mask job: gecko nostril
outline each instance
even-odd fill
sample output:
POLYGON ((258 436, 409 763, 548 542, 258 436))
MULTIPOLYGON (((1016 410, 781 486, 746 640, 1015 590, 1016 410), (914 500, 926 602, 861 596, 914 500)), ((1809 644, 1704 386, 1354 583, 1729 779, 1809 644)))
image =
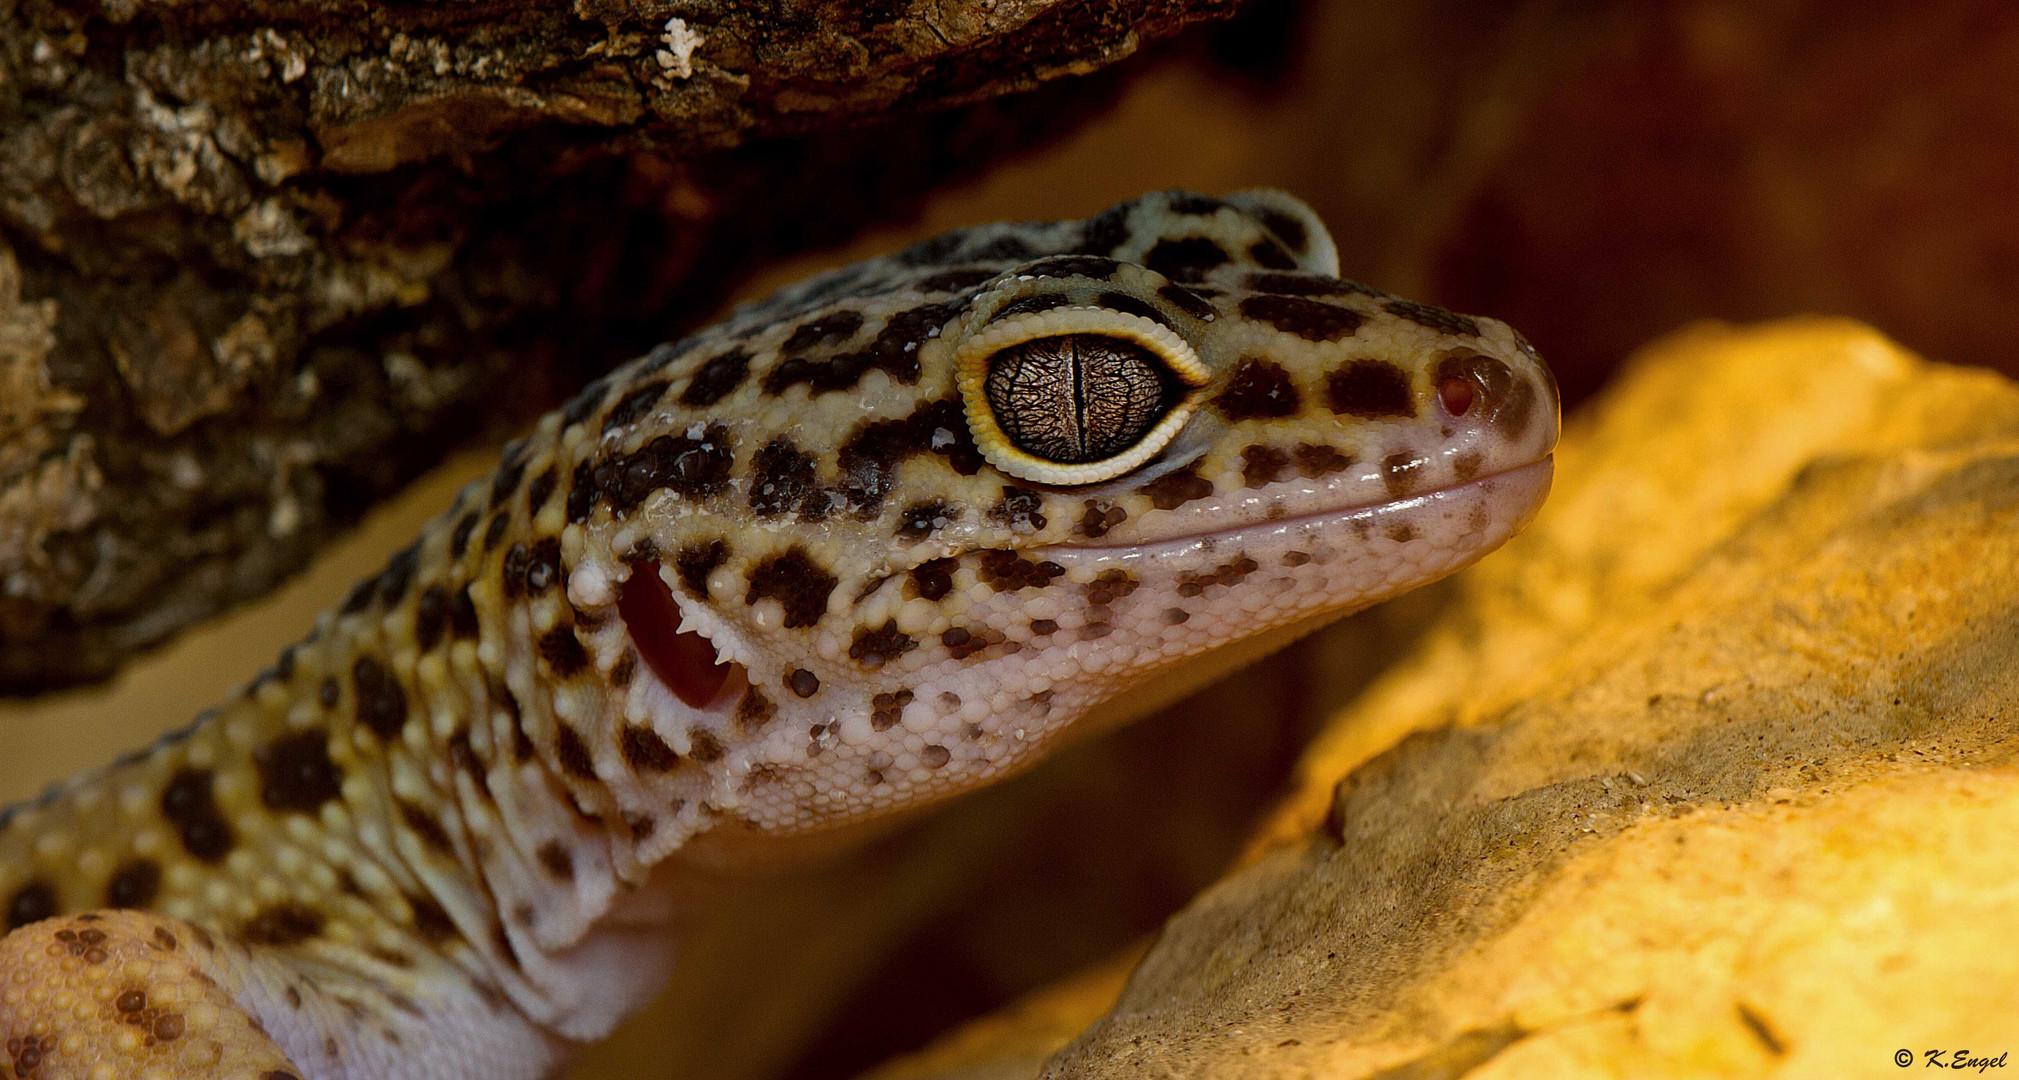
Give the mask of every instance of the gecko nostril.
POLYGON ((1476 399, 1477 391, 1473 381, 1467 378, 1453 375, 1440 379, 1438 387, 1438 397, 1445 411, 1453 417, 1460 417, 1469 412, 1476 399))
POLYGON ((635 563, 619 594, 618 608, 640 657, 657 678, 686 705, 700 710, 713 702, 729 679, 734 665, 720 661, 714 646, 699 633, 678 630, 681 613, 655 562, 635 563))

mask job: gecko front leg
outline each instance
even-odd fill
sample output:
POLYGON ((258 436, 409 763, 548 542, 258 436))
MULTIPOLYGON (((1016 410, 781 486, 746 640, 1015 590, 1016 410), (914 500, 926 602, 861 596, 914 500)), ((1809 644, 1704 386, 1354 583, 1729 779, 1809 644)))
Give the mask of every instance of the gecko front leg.
POLYGON ((552 415, 263 675, 184 732, 0 815, 0 1031, 10 1055, 0 1080, 136 1075, 388 1080, 533 1080, 639 1007, 678 969, 677 903, 688 857, 733 861, 748 845, 805 837, 963 792, 1028 766, 1067 737, 1125 719, 1331 619, 1459 570, 1522 527, 1546 496, 1558 423, 1555 385, 1528 343, 1504 324, 1423 306, 1338 278, 1334 246, 1309 208, 1276 191, 1218 197, 1155 192, 1082 221, 981 225, 809 280, 621 368, 552 415))

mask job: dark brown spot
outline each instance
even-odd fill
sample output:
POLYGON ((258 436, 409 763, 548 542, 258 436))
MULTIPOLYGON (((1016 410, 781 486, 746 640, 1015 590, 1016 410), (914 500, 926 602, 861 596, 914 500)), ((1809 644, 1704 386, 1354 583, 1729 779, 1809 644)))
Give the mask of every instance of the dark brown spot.
POLYGON ((708 541, 692 543, 682 548, 675 558, 676 575, 689 594, 704 600, 708 598, 708 580, 711 574, 727 560, 729 552, 726 542, 719 538, 708 541))
POLYGON ((1259 487, 1275 482, 1283 477, 1289 468, 1289 455, 1281 450, 1261 445, 1251 445, 1243 449, 1243 480, 1250 487, 1259 487))
POLYGON ((1189 613, 1181 608, 1167 608, 1163 614, 1163 621, 1168 625, 1179 625, 1189 621, 1189 613))
POLYGON ((153 942, 156 947, 164 951, 176 951, 179 947, 179 943, 172 933, 162 927, 156 926, 153 933, 153 942))
POLYGON ((408 708, 405 693, 397 680, 377 659, 368 656, 358 658, 351 667, 357 720, 383 739, 392 739, 403 729, 408 719, 408 708))
POLYGON ((1082 239, 1078 250, 1085 253, 1106 255, 1128 239, 1127 216, 1134 203, 1129 202, 1113 206, 1086 220, 1082 225, 1082 239))
MULTIPOLYGON (((504 460, 494 477, 490 493, 489 505, 491 509, 496 510, 509 500, 516 491, 523 478, 526 465, 524 459, 514 456, 509 446, 504 460)), ((512 445, 523 447, 523 442, 512 445)))
POLYGON ((1029 588, 1044 588, 1066 572, 1060 564, 1048 560, 1036 561, 1024 558, 1012 550, 985 550, 978 554, 977 578, 998 592, 1009 592, 1029 588))
POLYGON ((881 512, 884 500, 895 483, 899 467, 907 457, 927 453, 938 453, 960 475, 975 475, 984 463, 968 429, 963 406, 957 397, 928 402, 903 419, 865 422, 842 446, 837 456, 843 498, 858 517, 866 521, 881 512))
POLYGON ((578 425, 584 422, 598 410, 608 390, 609 380, 605 377, 591 382, 569 401, 563 408, 563 417, 566 425, 571 426, 578 425))
POLYGON ((635 648, 627 648, 610 670, 609 677, 610 684, 617 689, 627 688, 635 678, 639 656, 635 648))
POLYGON ((1015 530, 1025 532, 1035 532, 1046 528, 1047 519, 1041 511, 1044 498, 1036 491, 1005 485, 1001 501, 988 512, 991 519, 1015 530))
POLYGON ((992 317, 991 322, 998 321, 1021 315, 1050 310, 1070 303, 1070 298, 1062 293, 1038 293, 1014 300, 998 309, 992 317))
POLYGON ((571 853, 558 841, 550 840, 541 844, 536 851, 536 857, 545 870, 557 880, 569 882, 573 881, 575 872, 574 863, 571 853))
POLYGON ((1058 631, 1058 624, 1053 619, 1035 619, 1028 625, 1032 636, 1048 636, 1058 631))
POLYGON ((395 606, 403 599, 416 569, 418 560, 418 540, 390 556, 387 563, 378 576, 379 599, 388 608, 395 606))
POLYGON ((454 594, 450 607, 450 626, 455 637, 466 640, 478 638, 480 631, 480 623, 467 585, 454 594))
POLYGON ((1293 215, 1274 209, 1259 209, 1251 211, 1251 215, 1286 245, 1290 250, 1301 253, 1306 250, 1309 242, 1308 230, 1305 224, 1293 215))
POLYGON ((868 370, 882 370, 899 383, 914 384, 919 376, 918 348, 959 310, 957 304, 928 304, 891 315, 869 345, 858 351, 820 359, 788 357, 764 377, 763 385, 766 393, 777 396, 793 385, 804 383, 814 395, 853 388, 868 370))
POLYGON ((554 673, 561 678, 571 677, 585 670, 591 661, 589 655, 575 634, 572 625, 557 625, 539 638, 538 647, 540 655, 554 673))
POLYGON ((914 639, 898 630, 894 619, 886 621, 880 628, 858 630, 849 648, 849 656, 868 670, 877 670, 886 663, 914 649, 917 645, 914 639))
POLYGON ((926 767, 936 769, 944 766, 950 761, 951 755, 947 747, 936 744, 929 744, 921 751, 920 760, 926 767))
POLYGON ((414 630, 417 645, 422 652, 431 651, 440 641, 447 629, 450 615, 450 604, 448 591, 439 584, 432 584, 422 592, 416 604, 414 630))
POLYGON ((1140 581, 1126 571, 1115 569, 1102 572, 1093 582, 1084 586, 1089 607, 1104 608, 1116 600, 1130 595, 1140 587, 1140 581))
POLYGON ((1116 291, 1108 291, 1100 294, 1093 300, 1094 304, 1100 307, 1137 316, 1168 328, 1172 327, 1171 320, 1162 312, 1150 304, 1134 296, 1116 291))
POLYGON ((319 727, 285 736, 256 748, 251 755, 260 778, 262 803, 269 809, 302 813, 316 813, 325 803, 340 798, 343 772, 329 757, 327 732, 319 727))
POLYGON ((1321 444, 1301 443, 1293 449, 1293 455, 1300 475, 1307 478, 1315 478, 1342 471, 1351 465, 1353 459, 1335 448, 1321 444))
POLYGON ((1407 523, 1397 523, 1388 527, 1385 531, 1385 535, 1390 539, 1398 543, 1405 543, 1415 539, 1416 535, 1414 527, 1407 523))
POLYGON ((746 379, 749 373, 750 354, 739 347, 714 357, 703 364, 683 390, 679 399, 681 404, 691 406, 713 405, 732 392, 746 379))
POLYGON ((894 692, 884 692, 874 695, 871 702, 872 708, 871 721, 873 731, 884 731, 896 725, 901 718, 903 710, 916 698, 912 690, 902 689, 894 692))
POLYGON ((403 799, 395 799, 396 805, 407 827, 428 847, 444 855, 453 855, 454 847, 450 836, 440 822, 426 810, 403 799))
POLYGON ((213 775, 211 771, 185 767, 172 776, 160 800, 161 811, 175 828, 185 849, 199 861, 213 864, 221 860, 235 844, 234 832, 221 813, 213 795, 213 775))
POLYGON ((456 934, 454 922, 439 902, 430 897, 409 894, 404 897, 412 910, 415 930, 424 941, 437 945, 456 934))
POLYGON ((687 434, 658 436, 633 454, 616 454, 596 465, 595 484, 618 513, 631 513, 656 491, 669 490, 684 498, 699 499, 715 495, 727 486, 733 461, 732 445, 726 427, 718 423, 707 428, 697 437, 687 434))
POLYGON ((751 686, 746 691, 738 706, 735 717, 739 729, 748 732, 760 729, 776 716, 776 706, 755 687, 751 686))
POLYGON ((818 692, 820 685, 818 677, 807 669, 795 668, 787 674, 787 685, 796 696, 803 698, 809 698, 818 692))
POLYGON ((132 1014, 144 1011, 147 1007, 147 996, 144 990, 135 988, 124 991, 115 1000, 115 1007, 121 1014, 132 1014))
POLYGON ((184 1031, 184 1019, 181 1014, 163 1012, 154 1019, 151 1029, 154 1039, 159 1043, 169 1042, 181 1036, 184 1031))
POLYGON ((1202 236, 1161 240, 1143 257, 1142 264, 1174 281, 1181 282, 1198 282, 1212 269, 1231 261, 1227 252, 1211 239, 1202 236))
POLYGON ((909 574, 911 589, 917 596, 932 601, 941 600, 953 587, 952 575, 958 564, 957 559, 943 558, 927 561, 913 568, 909 574))
POLYGON ((1120 264, 1111 258, 1094 255, 1058 255, 1042 258, 1031 263, 1020 272, 1033 276, 1057 278, 1081 276, 1099 279, 1109 278, 1119 270, 1120 264))
POLYGON ((555 745, 557 758, 564 771, 580 779, 594 781, 597 777, 593 761, 587 746, 578 733, 568 724, 556 720, 555 745))
POLYGON ((1289 270, 1297 267, 1296 259, 1278 243, 1271 239, 1263 238, 1251 244, 1247 250, 1247 258, 1255 264, 1277 270, 1289 270))
MULTIPOLYGON (((301 1080, 297 1075, 286 1070, 270 1070, 261 1074, 260 1080, 301 1080)), ((329 1055, 334 1058, 335 1054, 329 1055)))
POLYGON ((803 323, 780 345, 780 352, 787 356, 795 356, 817 345, 836 345, 850 337, 862 326, 864 319, 860 312, 852 310, 840 310, 803 323))
POLYGON ((1352 310, 1300 297, 1262 294, 1246 297, 1240 302, 1239 309, 1244 316, 1268 323, 1280 331, 1298 336, 1311 341, 1336 341, 1353 334, 1364 321, 1363 316, 1352 310))
POLYGON ((626 813, 624 818, 627 829, 634 843, 642 841, 650 837, 656 829, 656 820, 649 816, 626 813))
POLYGON ((896 535, 899 539, 909 542, 916 542, 927 538, 958 519, 958 510, 942 500, 930 500, 909 505, 901 513, 896 535))
POLYGON ((239 937, 250 944, 278 947, 292 946, 315 937, 321 933, 325 924, 325 917, 318 911, 296 903, 285 902, 262 909, 239 927, 239 937))
POLYGON ((1403 451, 1386 457, 1382 464, 1384 485, 1392 498, 1405 495, 1420 482, 1422 467, 1428 464, 1427 460, 1403 451))
POLYGON ((32 881, 16 891, 8 903, 6 916, 8 931, 55 916, 58 910, 57 896, 54 887, 46 881, 32 881))
POLYGON ((620 748, 627 763, 634 771, 668 772, 679 766, 679 755, 655 732, 649 728, 627 725, 621 729, 620 748))
POLYGON ((589 461, 582 461, 576 465, 571 475, 570 486, 565 505, 566 515, 569 522, 578 524, 586 522, 592 514, 599 494, 595 478, 594 464, 589 461))
POLYGON ((452 762, 466 773, 478 793, 489 799, 490 794, 485 763, 477 754, 471 744, 468 729, 462 729, 455 732, 447 742, 452 762))
POLYGON ((816 624, 826 613, 829 597, 839 580, 821 566, 801 547, 795 546, 784 553, 767 558, 751 569, 745 602, 752 605, 766 598, 778 601, 784 610, 784 627, 803 628, 816 624))
POLYGON ((551 497, 558 484, 558 473, 555 467, 551 466, 536 477, 528 487, 528 516, 537 515, 551 497))
POLYGON ((524 595, 526 583, 526 573, 532 556, 527 545, 520 543, 512 546, 501 561, 500 573, 502 594, 508 599, 515 599, 524 595))
POLYGON ((508 512, 501 512, 493 517, 487 525, 483 541, 483 548, 487 552, 496 548, 503 538, 510 524, 510 516, 508 512))
POLYGON ((1124 509, 1101 500, 1085 500, 1083 513, 1074 530, 1090 539, 1098 539, 1126 520, 1128 514, 1124 509))
POLYGON ((1372 418, 1385 417, 1413 417, 1416 413, 1416 405, 1409 377, 1400 369, 1384 360, 1351 360, 1330 374, 1327 381, 1328 405, 1337 414, 1372 418))
POLYGON ((656 406, 670 386, 670 382, 666 380, 654 380, 642 384, 626 392, 617 402, 605 417, 602 428, 605 434, 633 422, 656 406))
POLYGON ((1313 561, 1309 553, 1301 551, 1291 551, 1284 554, 1281 559, 1282 565, 1293 568, 1304 566, 1313 561))
POLYGON ((105 893, 105 907, 119 909, 144 909, 150 905, 158 894, 162 873, 160 865, 152 860, 144 858, 135 858, 121 865, 114 873, 108 882, 105 893))
POLYGON ((1210 215, 1228 206, 1226 202, 1215 197, 1188 191, 1174 190, 1167 193, 1166 205, 1172 213, 1191 215, 1210 215))
POLYGON ((334 708, 340 700, 340 689, 334 677, 326 677, 319 683, 317 695, 319 703, 325 708, 334 708))
POLYGON ((704 763, 712 763, 720 760, 725 755, 725 749, 719 740, 709 731, 699 728, 690 728, 688 733, 689 741, 689 753, 695 760, 704 763))
POLYGON ((1154 507, 1163 510, 1171 510, 1187 502, 1212 497, 1215 489, 1211 481, 1197 475, 1189 467, 1166 474, 1137 489, 1150 498, 1154 507))
POLYGON ((1477 322, 1470 318, 1447 310, 1398 298, 1386 302, 1383 306, 1386 311, 1396 316, 1444 333, 1474 337, 1478 337, 1481 332, 1477 322))
POLYGON ((1175 283, 1163 285, 1158 290, 1158 295, 1194 318, 1204 321, 1212 321, 1216 316, 1216 309, 1206 300, 1195 292, 1175 283))
POLYGON ((559 538, 550 536, 537 541, 528 551, 524 574, 524 584, 528 593, 535 595, 566 580, 562 567, 559 538))
POLYGON ((1471 480, 1477 475, 1483 463, 1483 455, 1477 451, 1469 451, 1452 458, 1452 467, 1454 476, 1461 481, 1471 480))
POLYGON ((1267 360, 1252 357, 1243 359, 1226 387, 1214 400, 1215 405, 1229 420, 1236 421, 1263 418, 1280 418, 1296 414, 1300 404, 1299 395, 1288 374, 1281 366, 1267 360))
POLYGON ((1301 296, 1377 295, 1375 291, 1351 282, 1319 274, 1260 272, 1246 276, 1246 287, 1256 292, 1301 296))
POLYGON ((356 584, 348 593, 339 608, 340 614, 349 615, 360 613, 368 607, 377 594, 378 578, 374 575, 356 584))
POLYGON ((774 516, 797 509, 811 521, 825 516, 827 504, 826 494, 818 490, 813 457, 797 449, 789 439, 777 438, 759 450, 752 461, 748 502, 752 510, 763 516, 774 516))

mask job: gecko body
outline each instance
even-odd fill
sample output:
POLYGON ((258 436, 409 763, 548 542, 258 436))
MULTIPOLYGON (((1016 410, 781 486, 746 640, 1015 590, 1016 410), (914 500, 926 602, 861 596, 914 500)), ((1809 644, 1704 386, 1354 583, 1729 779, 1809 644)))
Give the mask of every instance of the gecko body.
POLYGON ((1503 323, 1429 308, 1339 279, 1334 245, 1308 207, 1281 193, 1255 190, 1220 199, 1176 191, 1150 194, 1083 221, 981 225, 811 279, 611 373, 505 450, 500 464, 249 685, 184 731, 0 816, 0 1076, 428 1080, 544 1076, 647 1000, 679 966, 673 918, 682 865, 919 806, 1022 769, 1068 735, 1121 721, 1314 625, 1453 572, 1524 525, 1546 495, 1558 419, 1554 383, 1531 347, 1503 323))

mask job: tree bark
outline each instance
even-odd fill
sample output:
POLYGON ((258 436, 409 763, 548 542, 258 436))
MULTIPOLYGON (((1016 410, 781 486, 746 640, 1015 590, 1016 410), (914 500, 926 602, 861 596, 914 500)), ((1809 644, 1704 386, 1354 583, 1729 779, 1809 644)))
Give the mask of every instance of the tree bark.
POLYGON ((1114 78, 1039 85, 1097 70, 1194 21, 1228 14, 1238 0, 918 0, 914 3, 591 0, 442 5, 431 0, 225 2, 0 0, 0 693, 27 693, 104 677, 131 653, 274 585, 368 507, 476 430, 521 420, 608 366, 675 334, 720 297, 736 270, 769 253, 834 242, 906 205, 934 182, 1055 131, 1114 78))

